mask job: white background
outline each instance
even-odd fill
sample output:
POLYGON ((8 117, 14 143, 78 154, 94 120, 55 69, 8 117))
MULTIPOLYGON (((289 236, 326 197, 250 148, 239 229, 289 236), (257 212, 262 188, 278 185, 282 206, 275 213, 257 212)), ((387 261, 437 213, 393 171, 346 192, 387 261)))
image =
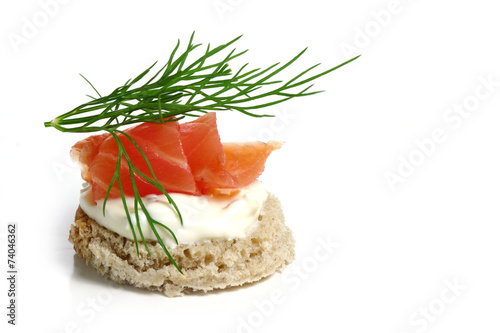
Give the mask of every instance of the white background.
POLYGON ((498 10, 493 1, 409 1, 265 1, 261 0, 155 1, 28 1, 3 1, 0 9, 2 61, 1 69, 1 187, 0 306, 1 327, 13 332, 94 332, 159 330, 181 332, 278 332, 295 331, 344 332, 491 332, 500 330, 499 239, 500 160, 499 156, 500 58, 498 10), (222 140, 279 139, 288 143, 269 159, 262 181, 282 200, 288 225, 293 229, 296 240, 296 262, 283 273, 244 288, 174 299, 128 287, 113 287, 77 257, 67 239, 76 208, 81 181, 78 170, 67 157, 71 145, 83 136, 60 133, 42 123, 86 101, 92 90, 77 74, 82 72, 102 92, 109 92, 156 61, 165 62, 178 37, 184 44, 194 30, 196 42, 217 45, 243 33, 237 49, 251 49, 244 59, 255 67, 288 60, 306 46, 310 49, 284 79, 320 61, 324 70, 360 53, 363 57, 316 82, 316 88, 326 91, 320 95, 294 100, 265 111, 279 116, 274 120, 257 120, 238 114, 218 114, 222 140), (7 325, 6 232, 9 221, 18 224, 18 326, 7 325), (339 246, 329 253, 319 245, 326 242, 339 246), (386 178, 393 177, 392 189, 386 178))

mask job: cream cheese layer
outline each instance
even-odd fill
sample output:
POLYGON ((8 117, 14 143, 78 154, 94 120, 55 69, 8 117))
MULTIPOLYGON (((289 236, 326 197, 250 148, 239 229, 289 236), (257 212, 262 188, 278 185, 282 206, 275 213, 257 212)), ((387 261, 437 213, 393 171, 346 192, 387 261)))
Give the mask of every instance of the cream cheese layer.
MULTIPOLYGON (((245 237, 248 231, 256 224, 264 203, 267 199, 268 193, 260 181, 256 181, 250 185, 242 189, 236 194, 229 196, 195 196, 177 193, 169 194, 179 209, 183 219, 183 226, 175 210, 164 195, 148 195, 142 198, 148 212, 153 219, 165 225, 172 230, 180 244, 187 243, 189 244, 218 239, 232 239, 245 237)), ((91 186, 87 184, 81 191, 80 200, 80 206, 87 215, 106 228, 128 239, 134 239, 131 227, 126 215, 121 198, 107 200, 105 212, 103 216, 103 200, 98 201, 96 206, 91 201, 91 186)), ((146 240, 157 240, 151 228, 142 209, 138 210, 140 228, 146 240)), ((134 198, 126 198, 127 206, 137 239, 141 239, 134 210, 134 198)), ((156 229, 166 246, 175 248, 176 244, 170 233, 159 225, 155 225, 156 229)))

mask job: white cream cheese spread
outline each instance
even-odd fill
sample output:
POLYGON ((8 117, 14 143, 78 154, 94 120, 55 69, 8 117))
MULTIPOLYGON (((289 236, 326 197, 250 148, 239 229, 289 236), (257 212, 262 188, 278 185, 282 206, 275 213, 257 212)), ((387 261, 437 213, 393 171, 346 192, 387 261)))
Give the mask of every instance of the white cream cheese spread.
MULTIPOLYGON (((183 225, 181 225, 179 217, 164 195, 149 195, 142 198, 147 210, 152 218, 170 228, 177 238, 179 244, 186 243, 196 243, 216 239, 231 239, 245 237, 248 231, 257 221, 264 203, 267 199, 268 193, 260 181, 256 181, 250 185, 242 189, 236 194, 229 196, 197 196, 175 193, 170 194, 180 211, 183 219, 183 225)), ((84 212, 98 223, 110 230, 115 232, 124 237, 133 240, 133 234, 123 206, 121 198, 107 200, 105 212, 103 216, 103 200, 98 201, 96 206, 88 200, 91 189, 90 185, 86 185, 80 194, 80 205, 84 212)), ((145 240, 157 240, 147 221, 144 211, 139 210, 139 221, 145 240)), ((176 243, 169 232, 160 226, 156 225, 156 229, 167 247, 175 247, 176 243)), ((127 204, 138 241, 141 238, 136 225, 136 217, 133 209, 134 205, 134 198, 127 198, 127 204)))

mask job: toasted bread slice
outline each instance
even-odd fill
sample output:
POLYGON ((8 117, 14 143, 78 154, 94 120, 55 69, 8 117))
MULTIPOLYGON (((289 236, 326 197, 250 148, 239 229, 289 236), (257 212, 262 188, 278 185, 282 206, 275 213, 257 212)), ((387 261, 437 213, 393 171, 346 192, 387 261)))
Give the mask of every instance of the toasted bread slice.
POLYGON ((140 258, 137 255, 134 241, 123 237, 103 227, 86 215, 79 206, 75 218, 75 225, 71 226, 69 240, 79 256, 92 266, 102 275, 122 284, 129 284, 141 288, 162 292, 168 297, 181 296, 190 291, 207 291, 235 286, 260 280, 292 262, 295 256, 294 241, 291 230, 284 224, 284 217, 279 199, 270 194, 262 209, 259 219, 244 238, 205 241, 201 243, 191 244, 183 244, 168 250, 183 272, 183 275, 176 269, 157 242, 147 241, 152 256, 150 258, 143 243, 139 243, 140 258))

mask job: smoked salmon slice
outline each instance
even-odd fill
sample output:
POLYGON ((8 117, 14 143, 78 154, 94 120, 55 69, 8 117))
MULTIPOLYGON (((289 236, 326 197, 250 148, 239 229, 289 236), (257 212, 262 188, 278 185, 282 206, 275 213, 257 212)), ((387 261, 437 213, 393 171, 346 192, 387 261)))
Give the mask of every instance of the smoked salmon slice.
MULTIPOLYGON (((162 124, 150 123, 144 123, 127 129, 123 131, 132 138, 145 153, 158 180, 170 192, 177 192, 198 195, 198 190, 180 142, 179 125, 177 121, 170 121, 162 124)), ((92 185, 93 200, 100 200, 104 198, 116 169, 118 150, 118 146, 114 138, 108 133, 96 137, 92 136, 77 143, 72 149, 71 155, 81 164, 82 172, 82 178, 92 185)), ((119 139, 133 164, 148 177, 153 178, 143 157, 130 140, 121 134, 118 134, 119 139)), ((129 197, 134 195, 129 169, 126 160, 122 157, 120 165, 120 176, 124 194, 129 197)), ((140 195, 144 196, 148 194, 161 194, 159 190, 141 177, 136 174, 134 178, 140 195)), ((117 180, 110 193, 109 198, 115 198, 120 197, 120 193, 117 180)))
POLYGON ((217 187, 235 187, 232 176, 224 167, 226 159, 216 124, 216 113, 207 113, 207 114, 192 121, 180 125, 181 140, 183 148, 187 158, 198 187, 204 195, 210 188, 217 187))
MULTIPOLYGON (((271 152, 281 147, 281 143, 274 141, 269 142, 221 143, 216 122, 216 114, 212 112, 204 115, 192 121, 181 124, 177 121, 169 121, 162 124, 144 123, 124 130, 138 145, 145 153, 157 178, 167 192, 174 192, 195 195, 220 193, 219 189, 236 189, 249 185, 259 177, 264 169, 265 163, 271 152)), ((72 147, 71 155, 81 166, 82 178, 91 184, 93 197, 96 201, 104 198, 116 168, 118 153, 118 146, 115 140, 109 133, 91 136, 78 142, 72 147)), ((133 165, 146 175, 152 178, 148 167, 138 149, 123 134, 117 134, 133 165)), ((134 196, 133 188, 127 163, 122 156, 120 174, 123 191, 126 196, 134 196)), ((159 190, 135 173, 134 178, 140 195, 161 194, 159 190)), ((108 197, 117 199, 121 195, 116 181, 108 197)))
POLYGON ((260 142, 247 142, 223 143, 223 149, 226 160, 224 167, 227 172, 231 175, 234 188, 235 187, 244 187, 249 185, 263 173, 266 160, 273 151, 279 149, 283 144, 283 142, 277 141, 269 141, 268 143, 260 142))

